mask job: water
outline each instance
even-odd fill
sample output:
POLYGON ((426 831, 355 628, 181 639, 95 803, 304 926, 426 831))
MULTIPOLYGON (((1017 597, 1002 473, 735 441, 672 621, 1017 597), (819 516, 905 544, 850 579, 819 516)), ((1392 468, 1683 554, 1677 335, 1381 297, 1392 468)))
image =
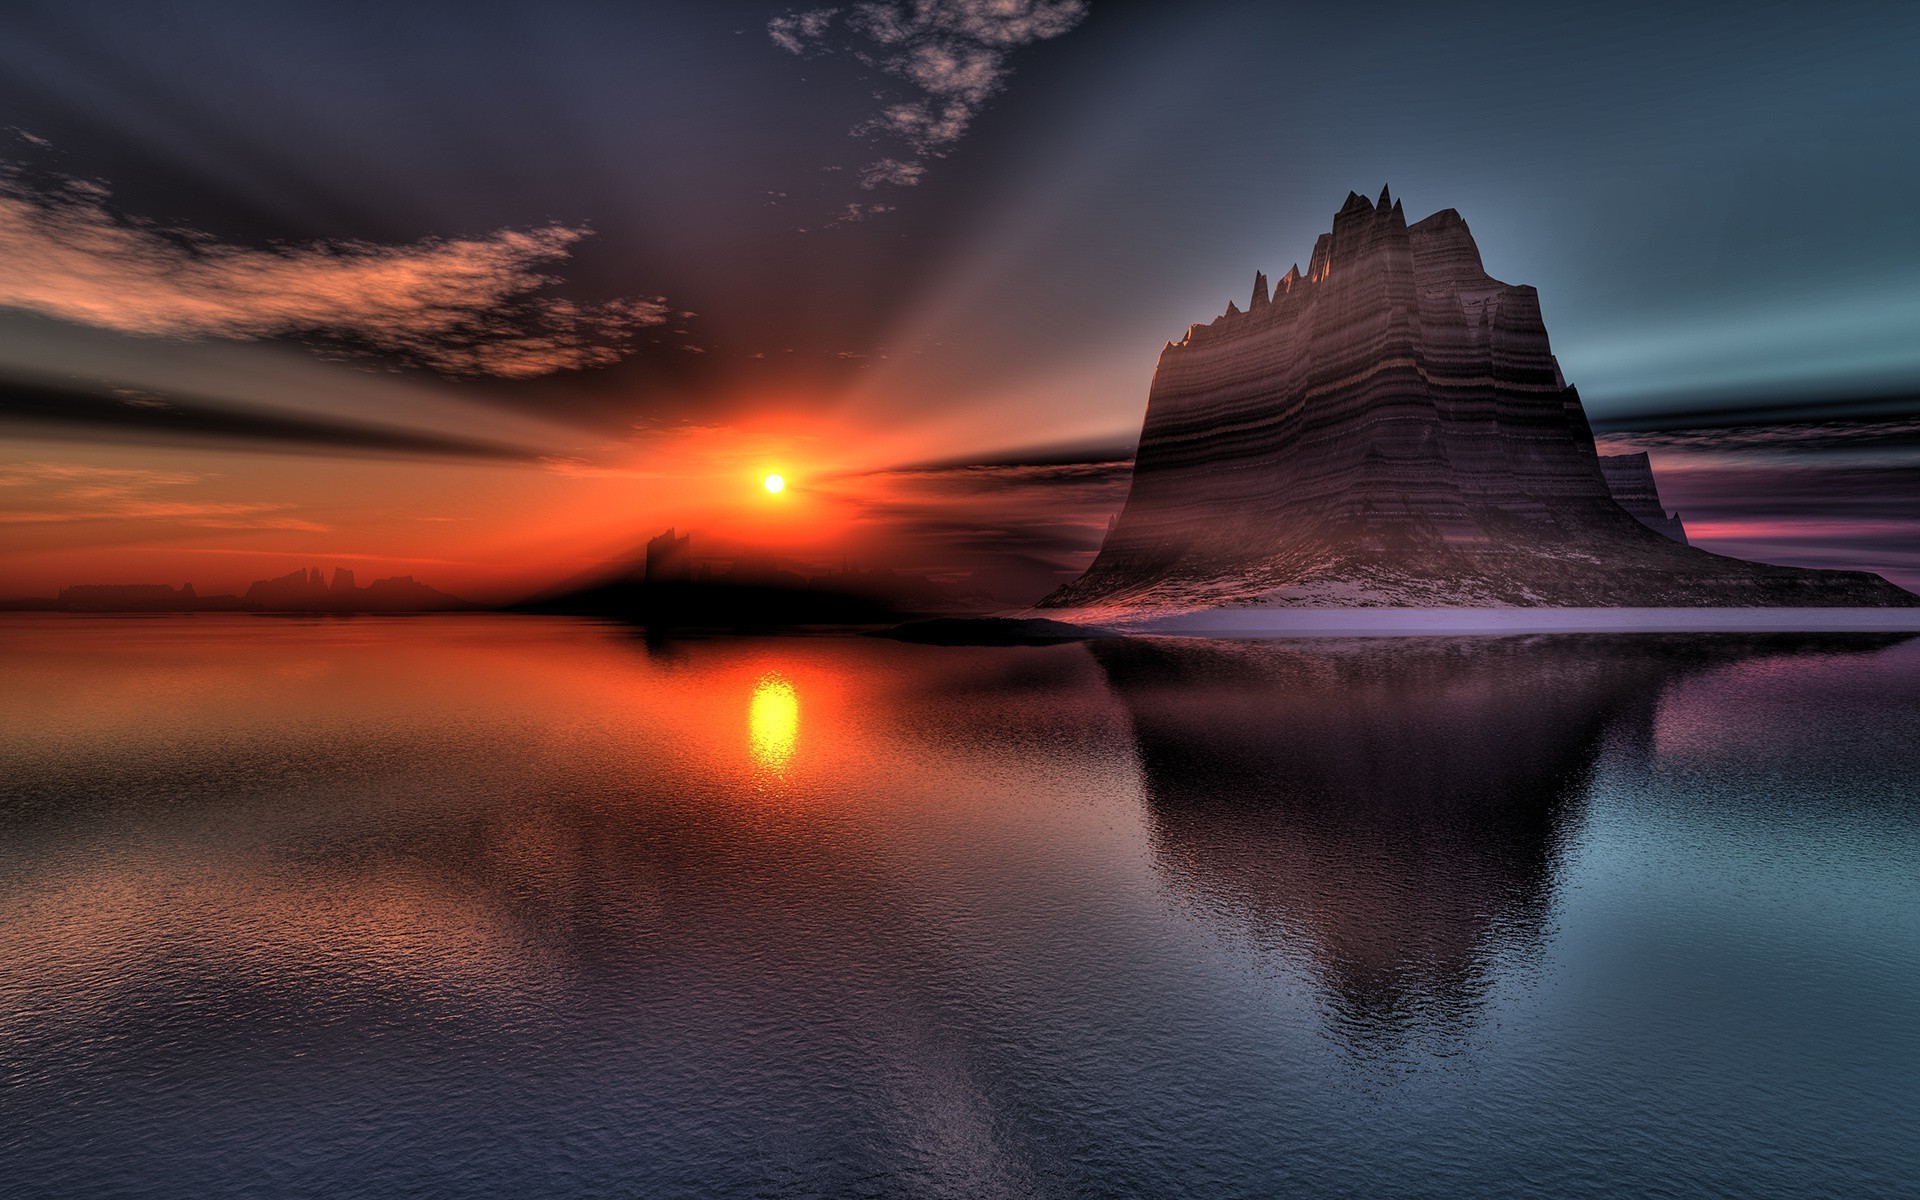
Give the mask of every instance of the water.
POLYGON ((604 626, 531 619, 54 618, 0 623, 0 1194, 8 1197, 767 1196, 1920 1196, 1920 808, 1911 756, 1920 736, 1920 641, 1865 636, 1780 639, 1613 637, 936 648, 849 637, 652 644, 604 626))

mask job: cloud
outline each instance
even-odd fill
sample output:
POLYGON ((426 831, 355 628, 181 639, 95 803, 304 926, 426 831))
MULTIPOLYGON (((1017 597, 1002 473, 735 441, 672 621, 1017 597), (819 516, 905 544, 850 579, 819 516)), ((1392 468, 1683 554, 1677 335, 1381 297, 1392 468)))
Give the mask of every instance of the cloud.
POLYGON ((63 181, 34 188, 12 174, 0 174, 0 305, 82 324, 148 337, 256 339, 299 336, 350 352, 369 352, 450 375, 522 378, 609 364, 623 357, 635 330, 665 322, 671 310, 663 298, 623 299, 593 304, 539 294, 560 281, 546 269, 568 258, 589 229, 559 225, 501 230, 476 238, 432 238, 400 245, 339 241, 259 248, 228 244, 202 232, 164 228, 126 218, 107 207, 104 188, 63 181))
POLYGON ((1852 455, 1911 454, 1920 450, 1920 417, 1871 418, 1865 417, 1815 421, 1798 421, 1773 424, 1745 423, 1602 434, 1603 442, 1632 449, 1707 452, 1764 452, 1789 456, 1837 453, 1852 455))
POLYGON ((141 442, 157 439, 236 441, 267 448, 312 453, 319 447, 338 452, 530 462, 536 456, 526 448, 457 435, 360 422, 239 408, 225 402, 116 389, 107 394, 0 379, 0 420, 9 436, 37 435, 69 440, 74 431, 85 430, 93 439, 141 442))
POLYGON ((810 43, 820 38, 826 31, 837 10, 832 7, 797 13, 792 13, 769 20, 768 35, 778 47, 796 55, 805 53, 810 43))
POLYGON ((895 210, 895 206, 886 204, 863 204, 856 202, 847 204, 828 224, 840 224, 864 221, 870 216, 887 213, 895 210))
POLYGON ((936 106, 921 102, 889 104, 881 113, 855 127, 855 136, 886 135, 905 141, 917 148, 929 149, 958 140, 964 133, 971 119, 972 111, 965 103, 952 102, 936 106))
POLYGON ((863 190, 871 190, 883 186, 917 186, 928 170, 923 164, 886 157, 862 169, 859 185, 863 190))
POLYGON ((0 508, 0 525, 45 524, 116 520, 150 521, 212 529, 265 529, 300 532, 331 532, 331 527, 292 514, 290 505, 206 500, 179 496, 171 490, 204 484, 212 477, 193 473, 109 467, 57 462, 23 462, 0 466, 0 505, 14 498, 16 489, 30 493, 23 502, 0 508))
POLYGON ((861 187, 913 186, 924 176, 926 159, 944 156, 964 134, 984 103, 1004 88, 1011 73, 1009 58, 1015 48, 1068 33, 1088 14, 1087 0, 884 0, 853 5, 850 9, 825 8, 789 13, 768 22, 768 35, 777 47, 797 55, 840 53, 902 81, 917 94, 886 96, 880 112, 853 127, 855 137, 898 141, 908 149, 912 162, 887 158, 862 170, 861 187), (836 28, 848 36, 835 41, 836 28))

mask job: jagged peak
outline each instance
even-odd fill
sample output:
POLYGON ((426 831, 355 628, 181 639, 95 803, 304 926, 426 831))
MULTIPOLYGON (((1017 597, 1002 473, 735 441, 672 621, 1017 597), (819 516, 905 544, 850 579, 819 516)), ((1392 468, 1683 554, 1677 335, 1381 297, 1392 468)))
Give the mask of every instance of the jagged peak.
POLYGON ((1270 302, 1268 282, 1264 272, 1256 271, 1252 294, 1250 300, 1249 311, 1267 306, 1270 302))
POLYGON ((1370 211, 1373 206, 1362 196, 1356 192, 1350 191, 1348 196, 1340 211, 1341 215, 1362 211, 1370 211))
POLYGON ((1404 223, 1405 219, 1405 215, 1400 201, 1396 199, 1393 203, 1391 213, 1404 223))
POLYGON ((1328 271, 1333 238, 1331 233, 1323 233, 1317 239, 1310 260, 1307 277, 1309 282, 1316 283, 1326 276, 1328 271))
POLYGON ((1236 303, 1230 300, 1228 304, 1224 316, 1231 317, 1242 315, 1236 303))
POLYGON ((1384 184, 1375 208, 1384 210, 1389 208, 1390 198, 1389 188, 1384 184))
POLYGON ((1448 226, 1466 226, 1465 220, 1456 209, 1448 208, 1439 210, 1416 223, 1414 228, 1423 229, 1436 229, 1448 226))

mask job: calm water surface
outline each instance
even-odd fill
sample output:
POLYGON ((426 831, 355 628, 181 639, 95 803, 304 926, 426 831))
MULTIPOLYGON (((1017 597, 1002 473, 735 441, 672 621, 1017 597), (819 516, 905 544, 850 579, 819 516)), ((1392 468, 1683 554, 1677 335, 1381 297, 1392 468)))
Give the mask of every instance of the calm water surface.
POLYGON ((764 1196, 883 1197, 1916 1196, 1920 1172, 1920 640, 1579 638, 932 648, 856 638, 647 642, 605 626, 509 617, 375 620, 0 618, 0 1193, 10 1197, 764 1196))

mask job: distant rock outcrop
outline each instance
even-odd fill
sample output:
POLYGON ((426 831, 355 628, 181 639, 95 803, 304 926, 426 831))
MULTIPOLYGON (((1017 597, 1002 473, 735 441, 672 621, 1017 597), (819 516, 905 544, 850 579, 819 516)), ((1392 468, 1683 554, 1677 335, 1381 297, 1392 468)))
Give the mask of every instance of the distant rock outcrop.
POLYGON ((1688 540, 1679 513, 1666 511, 1660 497, 1648 453, 1639 453, 1599 456, 1599 464, 1609 492, 1620 506, 1648 527, 1677 542, 1687 544, 1688 540))
POLYGON ((1465 220, 1449 209, 1411 225, 1384 190, 1377 204, 1351 193, 1301 274, 1297 265, 1271 286, 1257 274, 1248 311, 1234 306, 1162 351, 1150 393, 1129 498, 1088 572, 1041 603, 1051 607, 1170 609, 1221 606, 1496 606, 1917 605, 1920 599, 1866 572, 1818 571, 1739 561, 1688 547, 1647 527, 1611 496, 1577 392, 1565 383, 1549 344, 1536 291, 1488 277, 1465 220))
POLYGON ((404 576, 378 580, 363 588, 357 587, 351 569, 336 569, 330 586, 322 568, 300 569, 280 577, 253 582, 244 595, 198 595, 190 582, 177 591, 166 584, 77 585, 63 589, 52 607, 75 612, 428 612, 471 610, 475 605, 404 576))
POLYGON ((177 591, 168 584, 93 584, 69 586, 60 590, 57 598, 60 606, 70 611, 166 611, 194 605, 200 600, 189 582, 177 591))
POLYGON ((474 608, 473 604, 416 581, 411 575, 375 580, 363 588, 356 586, 352 570, 337 568, 330 587, 321 568, 315 568, 252 584, 241 601, 245 608, 273 611, 398 612, 450 611, 474 608))
POLYGON ((266 609, 291 610, 331 607, 336 597, 328 588, 322 570, 316 567, 310 570, 300 569, 283 576, 254 582, 244 595, 243 602, 250 607, 266 609))
POLYGON ((677 535, 675 529, 669 528, 663 534, 650 540, 646 545, 645 578, 652 583, 684 583, 693 579, 693 567, 690 548, 691 534, 677 535))

